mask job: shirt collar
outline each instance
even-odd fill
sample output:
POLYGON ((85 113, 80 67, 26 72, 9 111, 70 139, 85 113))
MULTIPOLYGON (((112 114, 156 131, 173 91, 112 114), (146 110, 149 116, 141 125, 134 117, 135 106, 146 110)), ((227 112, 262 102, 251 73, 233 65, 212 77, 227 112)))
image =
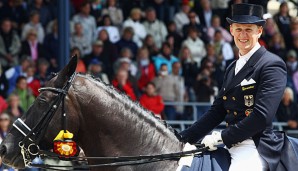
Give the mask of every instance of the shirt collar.
POLYGON ((239 60, 243 60, 248 61, 251 56, 262 46, 257 42, 257 44, 246 54, 242 56, 239 52, 239 60))

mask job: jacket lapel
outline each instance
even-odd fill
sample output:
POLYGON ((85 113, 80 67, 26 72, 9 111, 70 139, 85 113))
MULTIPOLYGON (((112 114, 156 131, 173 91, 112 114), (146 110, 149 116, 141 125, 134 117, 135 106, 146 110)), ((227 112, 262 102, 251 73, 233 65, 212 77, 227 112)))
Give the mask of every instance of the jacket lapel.
POLYGON ((254 68, 253 67, 258 61, 261 57, 266 51, 267 50, 263 47, 260 47, 251 57, 239 72, 235 76, 235 69, 236 63, 232 69, 233 70, 229 72, 227 79, 226 90, 225 92, 227 92, 233 88, 237 85, 241 83, 242 79, 243 81, 247 75, 252 72, 254 68))
POLYGON ((229 87, 229 86, 231 83, 235 75, 235 73, 236 61, 234 61, 231 65, 229 69, 227 69, 226 82, 225 80, 226 84, 225 82, 225 88, 229 87))

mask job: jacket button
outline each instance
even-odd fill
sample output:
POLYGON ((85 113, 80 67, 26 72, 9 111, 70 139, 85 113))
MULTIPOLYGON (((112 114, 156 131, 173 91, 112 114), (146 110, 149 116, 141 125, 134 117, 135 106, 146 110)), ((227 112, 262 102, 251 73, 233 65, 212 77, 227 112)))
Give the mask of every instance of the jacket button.
POLYGON ((234 113, 235 117, 237 114, 236 110, 234 113))
POLYGON ((228 114, 229 112, 230 114, 230 110, 226 110, 228 114))
POLYGON ((227 100, 227 97, 225 96, 223 96, 223 100, 227 100))
POLYGON ((226 127, 230 126, 228 125, 230 124, 226 123, 226 127))
POLYGON ((235 101, 237 99, 234 97, 232 97, 232 100, 235 101))

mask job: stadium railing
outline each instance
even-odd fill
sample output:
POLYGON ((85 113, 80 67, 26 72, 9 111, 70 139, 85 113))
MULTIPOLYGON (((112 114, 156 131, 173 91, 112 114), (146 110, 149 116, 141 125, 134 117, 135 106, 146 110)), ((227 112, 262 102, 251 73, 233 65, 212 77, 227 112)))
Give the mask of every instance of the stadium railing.
MULTIPOLYGON (((210 106, 211 104, 212 103, 207 103, 189 102, 165 102, 165 105, 168 106, 176 106, 191 107, 192 109, 192 119, 190 120, 167 120, 167 123, 179 131, 181 131, 185 129, 191 125, 197 120, 198 120, 197 111, 197 107, 204 106, 210 106)), ((273 126, 275 130, 287 132, 286 133, 289 135, 296 137, 298 137, 298 129, 295 130, 291 129, 287 129, 288 124, 285 122, 273 122, 273 126)), ((224 122, 223 122, 215 129, 223 129, 226 127, 226 123, 224 122)))

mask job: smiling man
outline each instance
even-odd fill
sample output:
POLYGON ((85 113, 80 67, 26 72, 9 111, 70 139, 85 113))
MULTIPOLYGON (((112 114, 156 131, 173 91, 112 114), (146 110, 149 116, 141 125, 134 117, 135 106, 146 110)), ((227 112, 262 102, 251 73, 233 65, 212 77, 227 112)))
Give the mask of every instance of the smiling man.
POLYGON ((263 15, 263 9, 261 6, 249 4, 236 4, 232 6, 232 17, 226 19, 230 25, 230 31, 235 43, 239 50, 239 59, 231 64, 227 69, 224 78, 223 86, 209 111, 204 114, 199 120, 186 130, 180 133, 183 141, 187 142, 194 143, 203 138, 202 143, 209 148, 210 151, 217 149, 217 145, 224 144, 231 156, 231 163, 229 171, 268 171, 282 170, 280 162, 284 143, 284 135, 278 132, 274 132, 272 128, 272 123, 286 85, 286 65, 279 57, 269 52, 257 42, 262 33, 265 22, 262 17, 263 15), (213 129, 220 124, 225 119, 227 128, 219 132, 213 131, 211 135, 206 135, 213 129))

